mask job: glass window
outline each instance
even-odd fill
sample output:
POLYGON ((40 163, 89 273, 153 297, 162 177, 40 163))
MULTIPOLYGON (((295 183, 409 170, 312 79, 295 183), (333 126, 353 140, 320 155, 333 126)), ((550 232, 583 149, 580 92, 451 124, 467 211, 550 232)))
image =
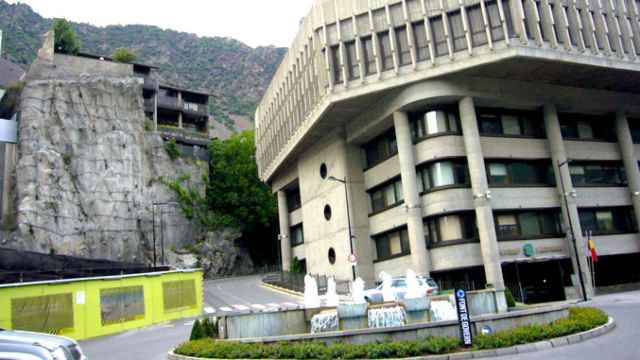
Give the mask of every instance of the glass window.
POLYGON ((395 194, 396 202, 399 202, 404 200, 404 197, 402 183, 401 181, 398 181, 394 183, 395 194))
POLYGON ((402 253, 402 249, 401 238, 399 233, 393 233, 389 235, 389 241, 390 255, 395 256, 393 255, 398 255, 402 253))
POLYGON ((530 236, 537 236, 541 234, 541 230, 540 225, 538 221, 538 215, 533 212, 526 212, 518 215, 518 219, 520 226, 520 235, 525 237, 530 236))
POLYGON ((396 41, 398 49, 399 58, 399 62, 401 66, 408 65, 412 64, 411 54, 409 44, 407 31, 406 27, 399 27, 395 29, 396 37, 396 41))
POLYGON ((330 53, 331 53, 333 78, 335 84, 343 83, 342 70, 342 63, 340 59, 340 55, 339 46, 332 46, 330 53))
POLYGON ((580 209, 579 212, 580 220, 583 232, 590 231, 594 234, 605 234, 628 233, 637 232, 637 224, 634 219, 635 219, 633 208, 629 207, 615 207, 614 208, 580 209))
POLYGON ((416 44, 416 51, 417 61, 425 61, 430 59, 430 57, 427 40, 426 29, 424 22, 417 22, 413 24, 413 31, 416 44))
POLYGON ((363 146, 366 159, 366 167, 372 167, 394 155, 397 154, 397 144, 394 131, 392 128, 390 131, 364 145, 363 146))
POLYGON ((535 165, 529 163, 521 162, 514 162, 509 164, 509 170, 511 177, 511 183, 516 184, 535 184, 540 182, 535 173, 535 165))
POLYGON ((466 212, 464 213, 454 214, 438 216, 424 220, 424 228, 427 245, 431 245, 447 241, 468 240, 478 239, 476 227, 475 212, 466 212))
POLYGON ((289 189, 285 191, 287 203, 288 211, 291 212, 296 210, 300 208, 301 204, 300 191, 298 187, 294 187, 296 188, 289 189))
POLYGON ((443 132, 447 132, 447 122, 446 113, 439 111, 432 111, 425 114, 426 135, 431 135, 443 132))
POLYGON ((448 216, 443 216, 438 219, 437 223, 439 227, 441 237, 440 241, 457 240, 463 238, 462 233, 462 227, 461 222, 459 216, 455 215, 448 216))
POLYGON ((491 135, 502 135, 502 129, 500 117, 496 114, 481 113, 479 117, 480 125, 480 130, 482 134, 491 135))
POLYGON ((449 160, 447 161, 443 161, 431 163, 420 167, 417 171, 419 183, 420 191, 427 191, 433 188, 454 185, 464 185, 468 184, 468 171, 466 163, 464 160, 449 160))
POLYGON ((469 21, 473 46, 475 47, 487 44, 488 42, 480 5, 474 5, 476 6, 471 6, 466 9, 469 21))
POLYGON ((375 60, 373 41, 371 36, 367 36, 369 37, 362 38, 362 43, 364 55, 365 73, 367 76, 372 75, 377 73, 376 64, 376 58, 375 60))
POLYGON ((517 116, 509 115, 502 115, 502 127, 504 135, 521 135, 522 133, 520 126, 519 120, 517 116))
POLYGON ((385 203, 384 196, 382 191, 376 191, 371 194, 372 202, 372 207, 374 212, 385 208, 385 203))
POLYGON ((297 246, 303 244, 304 242, 303 226, 302 224, 294 226, 290 229, 291 245, 293 246, 297 246))
POLYGON ((493 163, 489 165, 490 181, 493 184, 507 184, 508 180, 507 173, 507 165, 500 163, 493 163))
POLYGON ((505 160, 491 160, 487 162, 488 164, 488 179, 491 185, 554 185, 555 181, 553 175, 553 171, 549 160, 521 160, 517 161, 505 160))
POLYGON ((465 32, 462 22, 462 17, 461 12, 459 10, 448 13, 448 18, 452 36, 453 44, 454 51, 459 51, 466 50, 467 46, 465 32))
POLYGON ((378 212, 395 205, 400 203, 404 200, 402 189, 402 184, 400 179, 398 179, 393 182, 379 187, 375 189, 370 191, 370 194, 373 213, 378 212))
POLYGON ((397 256, 406 255, 410 253, 410 250, 407 229, 396 231, 394 231, 384 235, 376 236, 373 238, 376 244, 377 256, 378 260, 383 260, 397 256))
POLYGON ((391 46, 390 38, 388 32, 383 32, 378 34, 378 36, 380 47, 382 63, 382 70, 385 71, 389 70, 394 69, 393 56, 391 46))
POLYGON ((455 184, 455 180, 454 176, 453 165, 451 162, 438 162, 433 164, 431 168, 431 172, 433 180, 433 186, 436 187, 451 185, 455 184))
POLYGON ((347 63, 349 75, 350 80, 360 79, 360 74, 357 56, 357 50, 355 41, 345 43, 345 47, 347 55, 347 63))
POLYGON ((613 215, 611 211, 597 211, 595 214, 597 225, 598 230, 604 232, 612 232, 615 230, 613 218, 613 215))
POLYGON ((434 48, 435 48, 436 57, 442 56, 449 55, 447 41, 445 36, 442 16, 437 16, 429 18, 433 37, 434 48))
POLYGON ((487 2, 486 5, 487 12, 491 34, 493 41, 497 41, 502 40, 505 38, 497 2, 493 1, 494 2, 487 2))
POLYGON ((511 214, 507 214, 505 215, 498 215, 497 220, 498 236, 503 238, 518 237, 518 228, 517 223, 516 216, 511 214))
POLYGON ((411 128, 414 141, 421 139, 424 137, 438 134, 455 133, 459 133, 458 117, 456 112, 448 110, 432 110, 425 113, 420 112, 411 114, 411 128))
POLYGON ((514 240, 532 238, 544 236, 551 237, 558 236, 561 232, 561 228, 559 214, 559 210, 555 209, 551 210, 528 210, 509 213, 500 213, 496 214, 496 224, 498 240, 514 240))
POLYGON ((590 163, 572 163, 570 166, 570 173, 574 186, 606 185, 615 186, 623 186, 627 184, 626 174, 624 167, 621 163, 590 163))
POLYGON ((578 132, 578 137, 582 139, 593 139, 594 137, 593 130, 590 124, 586 122, 582 121, 577 122, 578 132))

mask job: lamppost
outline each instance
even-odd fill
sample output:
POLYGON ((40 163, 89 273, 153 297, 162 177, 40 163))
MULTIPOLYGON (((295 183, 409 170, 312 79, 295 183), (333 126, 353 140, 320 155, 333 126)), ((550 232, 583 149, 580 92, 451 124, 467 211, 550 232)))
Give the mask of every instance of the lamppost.
POLYGON ((356 274, 355 261, 351 261, 351 260, 355 260, 354 258, 353 241, 354 236, 352 234, 350 218, 350 212, 348 190, 348 185, 347 178, 341 179, 336 178, 333 176, 329 176, 327 180, 338 182, 343 184, 345 189, 345 193, 346 207, 348 227, 348 231, 350 250, 350 259, 349 259, 351 263, 353 281, 356 279, 356 274))
MULTIPOLYGON (((153 235, 153 261, 154 269, 157 265, 156 244, 156 207, 171 206, 176 206, 180 204, 173 202, 154 202, 152 205, 152 213, 153 235)), ((161 242, 162 251, 161 254, 161 261, 164 266, 164 232, 162 233, 161 242)), ((162 222, 164 212, 160 211, 161 218, 162 222)))
POLYGON ((568 196, 575 196, 575 192, 568 194, 565 187, 564 181, 564 177, 562 171, 563 166, 568 166, 571 161, 568 159, 562 162, 558 161, 557 167, 559 171, 562 194, 569 224, 572 242, 575 254, 577 268, 584 302, 588 301, 584 280, 581 267, 581 260, 579 254, 578 248, 576 242, 576 236, 575 231, 572 220, 571 212, 569 208, 568 200, 568 196))

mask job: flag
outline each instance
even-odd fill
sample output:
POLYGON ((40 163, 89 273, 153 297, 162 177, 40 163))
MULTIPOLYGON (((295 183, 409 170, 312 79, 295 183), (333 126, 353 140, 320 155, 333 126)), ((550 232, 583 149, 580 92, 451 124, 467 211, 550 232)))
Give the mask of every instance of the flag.
POLYGON ((590 239, 588 242, 588 246, 590 251, 591 251, 591 256, 592 260, 594 263, 598 262, 598 258, 597 249, 594 241, 590 239))

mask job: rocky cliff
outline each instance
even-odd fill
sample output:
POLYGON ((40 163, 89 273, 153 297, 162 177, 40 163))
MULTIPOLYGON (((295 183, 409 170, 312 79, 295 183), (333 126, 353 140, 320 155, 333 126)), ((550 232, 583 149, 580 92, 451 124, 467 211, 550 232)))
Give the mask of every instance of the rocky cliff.
MULTIPOLYGON (((27 82, 22 95, 20 130, 19 157, 16 169, 17 230, 5 245, 15 248, 51 253, 134 262, 148 262, 153 256, 153 222, 154 202, 172 202, 172 195, 158 179, 162 176, 177 176, 183 173, 193 173, 193 179, 200 179, 202 171, 194 162, 182 159, 173 162, 164 151, 162 139, 157 135, 145 132, 140 80, 129 78, 112 78, 86 77, 82 79, 62 80, 36 80, 27 82)), ((167 241, 163 244, 167 254, 171 248, 187 246, 197 237, 192 226, 175 211, 171 212, 172 225, 169 230, 160 228, 167 207, 156 206, 156 233, 167 241), (182 234, 180 238, 171 234, 182 234)), ((157 249, 158 257, 162 250, 159 243, 157 249)))

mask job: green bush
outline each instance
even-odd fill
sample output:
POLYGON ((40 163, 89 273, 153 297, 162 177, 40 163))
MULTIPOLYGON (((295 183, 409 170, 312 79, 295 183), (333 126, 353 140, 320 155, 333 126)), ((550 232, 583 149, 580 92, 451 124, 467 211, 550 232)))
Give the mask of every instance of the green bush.
POLYGON ((505 289, 505 296, 507 304, 507 306, 511 308, 516 306, 516 302, 514 297, 510 289, 506 288, 508 289, 505 289))
POLYGON ((55 39, 54 42, 55 51, 61 53, 74 55, 78 53, 81 47, 81 43, 77 36, 76 32, 73 26, 70 22, 65 19, 55 19, 53 26, 54 34, 55 39))
POLYGON ((176 160, 179 156, 180 158, 181 154, 180 150, 177 145, 177 143, 175 139, 168 140, 170 141, 165 142, 165 149, 171 160, 176 160))
POLYGON ((126 63, 130 63, 134 62, 137 58, 137 56, 135 52, 129 49, 125 48, 119 48, 114 51, 112 55, 112 59, 117 62, 126 63))
POLYGON ((200 321, 196 319, 193 325, 192 330, 190 336, 190 341, 198 340, 204 338, 204 335, 202 327, 200 321))
MULTIPOLYGON (((372 359, 400 358, 411 357, 433 354, 443 354, 461 350, 461 341, 457 338, 431 337, 415 341, 381 342, 369 344, 354 344, 336 343, 327 345, 321 342, 305 342, 295 343, 283 342, 272 344, 250 344, 225 341, 216 341, 211 338, 190 341, 179 346, 175 352, 180 355, 207 358, 232 359, 359 359, 367 358, 372 359)), ((570 316, 545 325, 531 325, 487 335, 477 336, 474 340, 474 350, 506 347, 544 340, 584 331, 603 325, 608 321, 608 315, 598 309, 590 308, 570 308, 570 316)))

